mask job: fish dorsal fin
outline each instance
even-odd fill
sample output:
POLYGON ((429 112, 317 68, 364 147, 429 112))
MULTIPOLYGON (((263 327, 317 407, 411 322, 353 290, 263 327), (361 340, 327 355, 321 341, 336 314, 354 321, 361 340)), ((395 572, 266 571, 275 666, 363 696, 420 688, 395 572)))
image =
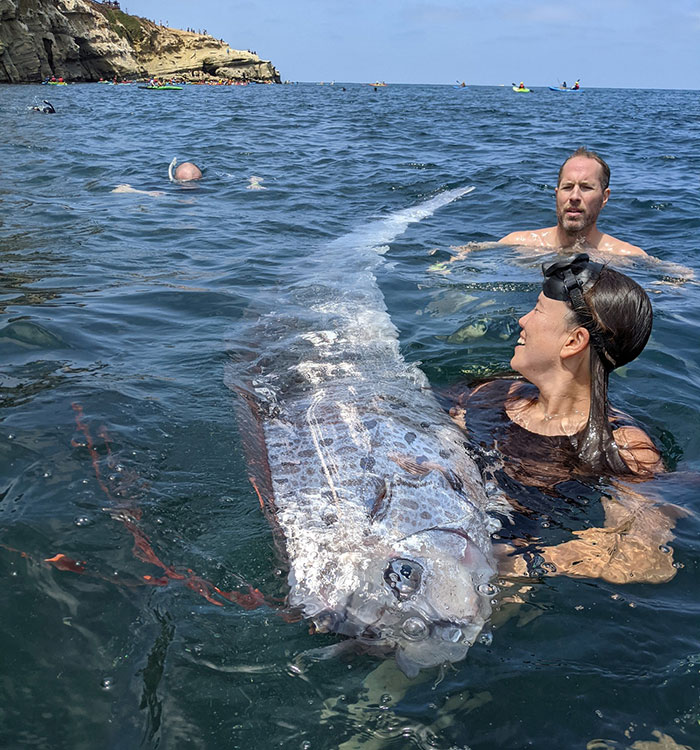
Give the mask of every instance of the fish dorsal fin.
POLYGON ((286 557, 284 539, 278 524, 273 521, 277 511, 274 495, 273 485, 266 444, 262 426, 261 405, 252 392, 240 386, 229 385, 237 396, 234 402, 240 437, 248 469, 248 477, 258 497, 262 509, 271 521, 275 536, 275 542, 282 557, 286 557))

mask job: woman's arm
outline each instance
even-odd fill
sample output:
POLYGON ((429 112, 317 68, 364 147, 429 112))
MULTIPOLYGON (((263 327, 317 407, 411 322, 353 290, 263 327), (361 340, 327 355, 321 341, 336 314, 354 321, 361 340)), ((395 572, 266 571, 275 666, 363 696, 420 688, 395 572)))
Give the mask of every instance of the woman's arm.
POLYGON ((598 578, 613 583, 663 583, 672 579, 677 571, 673 563, 673 549, 667 545, 673 537, 671 530, 675 524, 675 520, 683 511, 673 506, 662 506, 626 486, 619 485, 615 496, 604 496, 602 501, 605 512, 604 527, 572 532, 576 538, 558 545, 538 549, 534 563, 517 550, 503 558, 499 570, 504 575, 564 575, 572 577, 598 578))

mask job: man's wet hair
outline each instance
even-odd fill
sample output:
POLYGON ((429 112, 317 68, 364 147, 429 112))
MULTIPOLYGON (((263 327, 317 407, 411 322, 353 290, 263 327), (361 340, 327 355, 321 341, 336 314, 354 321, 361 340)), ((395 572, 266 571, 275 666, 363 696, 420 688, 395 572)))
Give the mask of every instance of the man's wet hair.
POLYGON ((576 157, 583 157, 592 159, 600 165, 601 169, 601 179, 600 179, 602 190, 607 190, 610 180, 610 169, 607 163, 596 153, 582 146, 565 159, 560 168, 558 175, 557 186, 560 184, 563 170, 568 161, 576 157))

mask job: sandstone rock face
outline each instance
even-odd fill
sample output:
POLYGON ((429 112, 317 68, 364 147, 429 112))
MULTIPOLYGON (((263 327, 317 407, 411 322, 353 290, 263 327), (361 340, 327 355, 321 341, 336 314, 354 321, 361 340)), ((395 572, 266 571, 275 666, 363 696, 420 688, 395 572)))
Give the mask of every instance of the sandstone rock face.
POLYGON ((53 75, 69 81, 90 81, 114 77, 180 76, 192 80, 222 78, 264 82, 280 82, 279 74, 269 61, 264 61, 252 53, 233 49, 224 42, 207 35, 162 27, 146 19, 128 15, 111 7, 89 0, 0 0, 0 83, 38 82, 53 75))
POLYGON ((152 75, 166 78, 173 76, 204 78, 219 78, 279 82, 279 75, 270 62, 263 61, 254 53, 233 49, 224 42, 198 33, 159 27, 149 21, 143 22, 144 34, 143 38, 134 43, 138 59, 152 75))

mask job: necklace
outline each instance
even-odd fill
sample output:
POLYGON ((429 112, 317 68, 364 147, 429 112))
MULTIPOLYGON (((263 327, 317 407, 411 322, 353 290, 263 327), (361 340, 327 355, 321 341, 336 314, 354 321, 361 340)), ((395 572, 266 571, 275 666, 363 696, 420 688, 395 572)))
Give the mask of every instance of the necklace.
POLYGON ((573 418, 574 416, 583 417, 585 416, 583 412, 576 409, 572 409, 570 413, 564 414, 556 413, 550 414, 544 413, 542 419, 543 421, 547 423, 556 418, 564 419, 567 418, 573 418))
POLYGON ((533 419, 532 409, 536 406, 536 401, 524 408, 512 410, 509 414, 510 418, 526 430, 543 435, 569 435, 573 434, 582 428, 588 416, 585 412, 574 408, 565 413, 545 413, 537 419, 533 419), (559 420, 558 430, 553 423, 555 419, 559 420))

